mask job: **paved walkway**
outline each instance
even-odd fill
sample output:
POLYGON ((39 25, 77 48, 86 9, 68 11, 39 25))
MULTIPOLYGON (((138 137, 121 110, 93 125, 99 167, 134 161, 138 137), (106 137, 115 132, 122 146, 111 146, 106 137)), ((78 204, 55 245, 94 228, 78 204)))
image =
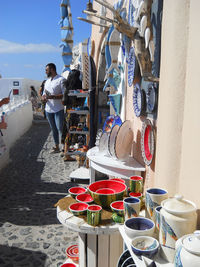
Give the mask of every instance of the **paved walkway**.
POLYGON ((76 162, 64 163, 59 154, 50 155, 48 150, 53 146, 52 139, 49 129, 48 124, 37 123, 33 125, 29 131, 17 142, 11 151, 10 155, 11 161, 7 167, 0 172, 0 267, 27 267, 31 266, 38 267, 48 266, 55 267, 59 266, 66 260, 65 251, 68 246, 77 242, 77 233, 71 231, 63 227, 56 218, 56 210, 53 206, 59 199, 66 195, 68 188, 73 184, 64 176, 76 168, 76 162))

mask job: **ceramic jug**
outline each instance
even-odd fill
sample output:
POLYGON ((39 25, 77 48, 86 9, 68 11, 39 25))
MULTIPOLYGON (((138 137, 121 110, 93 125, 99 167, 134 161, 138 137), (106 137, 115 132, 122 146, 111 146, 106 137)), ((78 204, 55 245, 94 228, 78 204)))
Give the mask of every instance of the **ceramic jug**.
POLYGON ((195 267, 199 267, 200 265, 200 232, 196 232, 193 234, 185 235, 176 242, 176 251, 174 263, 175 267, 188 267, 186 266, 195 267))
POLYGON ((160 219, 159 239, 161 246, 161 254, 167 261, 172 262, 174 261, 175 251, 175 244, 178 239, 187 234, 193 233, 196 229, 197 219, 196 206, 192 201, 186 200, 181 196, 176 196, 173 198, 169 198, 161 202, 160 219))

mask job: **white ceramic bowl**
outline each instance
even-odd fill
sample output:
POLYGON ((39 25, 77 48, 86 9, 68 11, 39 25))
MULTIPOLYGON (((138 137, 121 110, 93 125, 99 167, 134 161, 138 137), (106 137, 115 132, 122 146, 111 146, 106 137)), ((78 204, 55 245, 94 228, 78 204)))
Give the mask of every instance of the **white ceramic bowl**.
POLYGON ((154 232, 155 228, 155 223, 151 220, 147 218, 141 217, 135 217, 128 219, 124 222, 124 227, 126 235, 132 239, 135 237, 140 236, 152 236, 154 232))
POLYGON ((153 258, 158 252, 159 246, 159 242, 154 238, 150 236, 137 236, 139 237, 135 237, 132 241, 132 251, 138 256, 145 256, 149 258, 153 258))

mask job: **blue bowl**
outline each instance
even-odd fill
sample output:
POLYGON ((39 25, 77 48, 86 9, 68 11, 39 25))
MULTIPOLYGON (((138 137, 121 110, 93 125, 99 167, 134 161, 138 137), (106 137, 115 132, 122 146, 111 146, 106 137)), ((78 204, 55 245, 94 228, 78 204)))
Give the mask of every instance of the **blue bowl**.
POLYGON ((152 236, 154 232, 155 228, 155 223, 151 220, 147 218, 139 217, 134 217, 125 221, 124 225, 125 233, 132 239, 137 236, 152 236))
POLYGON ((138 256, 145 256, 149 258, 153 258, 158 252, 159 247, 159 243, 155 238, 148 236, 137 236, 139 237, 135 237, 132 241, 132 251, 138 256))

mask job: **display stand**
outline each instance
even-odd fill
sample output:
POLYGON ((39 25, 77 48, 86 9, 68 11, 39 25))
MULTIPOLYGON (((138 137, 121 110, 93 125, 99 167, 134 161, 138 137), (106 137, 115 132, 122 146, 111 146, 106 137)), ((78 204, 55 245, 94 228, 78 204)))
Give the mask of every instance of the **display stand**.
POLYGON ((99 148, 97 147, 93 147, 92 149, 88 150, 87 155, 90 165, 90 183, 93 183, 95 180, 95 170, 105 174, 121 178, 129 179, 128 178, 134 175, 140 175, 142 174, 140 173, 145 171, 145 167, 136 161, 133 157, 129 157, 127 161, 121 161, 117 159, 112 158, 107 154, 104 152, 99 152, 99 148))
POLYGON ((68 228, 74 231, 78 232, 79 254, 79 266, 84 267, 93 267, 97 266, 110 267, 116 266, 118 259, 121 254, 123 250, 123 241, 120 234, 118 230, 118 224, 112 223, 110 225, 102 226, 98 226, 94 227, 87 224, 83 219, 73 215, 73 214, 65 210, 61 210, 58 205, 57 210, 57 217, 60 222, 61 223, 68 228))

